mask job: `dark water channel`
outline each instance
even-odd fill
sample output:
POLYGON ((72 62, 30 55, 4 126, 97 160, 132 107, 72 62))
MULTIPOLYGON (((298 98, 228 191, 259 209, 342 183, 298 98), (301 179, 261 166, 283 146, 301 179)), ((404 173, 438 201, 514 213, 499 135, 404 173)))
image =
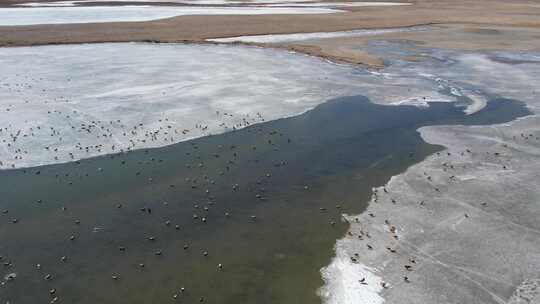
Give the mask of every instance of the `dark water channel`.
POLYGON ((332 100, 300 116, 263 123, 229 133, 201 138, 165 147, 93 158, 70 163, 0 172, 0 276, 15 273, 16 277, 0 286, 0 303, 48 303, 57 297, 56 303, 221 303, 291 304, 320 302, 315 290, 322 284, 318 270, 331 260, 335 240, 343 235, 348 225, 340 220, 341 213, 357 213, 363 210, 374 186, 383 185, 390 178, 442 148, 424 142, 416 131, 420 126, 443 124, 489 124, 506 122, 529 113, 522 103, 503 99, 491 100, 485 110, 466 117, 462 108, 450 103, 433 103, 428 108, 377 105, 360 96, 332 100))

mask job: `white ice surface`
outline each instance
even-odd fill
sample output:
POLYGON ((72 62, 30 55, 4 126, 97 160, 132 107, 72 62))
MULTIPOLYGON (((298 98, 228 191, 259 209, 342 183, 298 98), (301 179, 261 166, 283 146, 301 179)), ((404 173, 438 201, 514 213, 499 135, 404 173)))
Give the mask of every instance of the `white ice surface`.
POLYGON ((69 6, 69 2, 63 2, 61 7, 38 7, 16 8, 0 8, 0 26, 34 25, 39 24, 87 23, 148 21, 167 18, 184 15, 250 15, 273 14, 321 14, 341 12, 340 10, 325 8, 309 7, 301 8, 273 7, 192 7, 170 6, 69 6))
MULTIPOLYGON (((446 84, 435 76, 430 65, 414 64, 375 72, 346 65, 338 65, 316 58, 293 53, 261 48, 224 45, 202 45, 118 43, 108 44, 67 45, 32 47, 0 48, 0 168, 25 167, 62 162, 131 149, 163 146, 212 133, 218 133, 261 121, 260 113, 265 121, 299 114, 331 98, 350 95, 365 95, 375 103, 424 105, 428 101, 455 102, 455 95, 442 93, 441 88, 453 87, 456 92, 470 92, 458 82, 449 80, 463 78, 464 71, 472 78, 475 74, 457 64, 459 69, 444 69, 446 84)), ((469 61, 481 56, 462 58, 469 61)))
MULTIPOLYGON (((251 1, 231 0, 112 0, 115 2, 135 2, 148 3, 157 2, 180 3, 195 5, 236 5, 240 4, 245 5, 253 5, 273 7, 285 6, 290 7, 327 7, 336 6, 351 7, 360 6, 388 6, 411 5, 411 3, 395 2, 362 2, 358 1, 338 2, 319 2, 308 0, 255 0, 251 1)), ((19 6, 38 7, 59 6, 73 6, 87 3, 104 2, 112 2, 109 0, 75 0, 73 1, 64 1, 42 2, 32 2, 17 4, 19 6)))
POLYGON ((32 2, 17 4, 17 6, 28 7, 67 7, 74 6, 76 5, 75 1, 56 1, 54 2, 32 2))
POLYGON ((412 3, 394 2, 317 2, 315 3, 282 3, 272 4, 266 5, 272 7, 363 7, 384 6, 401 6, 412 5, 412 3))
MULTIPOLYGON (((240 1, 208 0, 112 0, 115 2, 138 2, 146 4, 152 4, 152 2, 164 2, 181 4, 200 5, 239 5, 248 6, 271 7, 352 7, 375 6, 391 6, 410 5, 413 3, 393 2, 324 2, 302 1, 240 1)), ((30 2, 17 4, 17 6, 34 7, 67 6, 83 5, 86 3, 107 2, 111 2, 111 0, 75 0, 73 1, 62 1, 40 2, 30 2)))
POLYGON ((283 52, 255 48, 207 45, 162 45, 138 43, 72 45, 14 48, 0 48, 0 164, 0 168, 32 166, 66 161, 130 149, 161 146, 212 133, 219 133, 242 125, 244 119, 249 122, 259 122, 258 113, 268 120, 301 113, 333 97, 353 94, 357 86, 349 68, 336 66, 314 58, 283 52))
POLYGON ((361 263, 354 263, 344 251, 339 249, 342 244, 338 241, 336 251, 336 255, 332 260, 331 264, 321 269, 321 275, 326 284, 318 291, 324 303, 335 304, 382 304, 385 300, 379 295, 383 288, 382 285, 383 280, 376 274, 376 270, 361 263))
POLYGON ((426 27, 408 27, 404 28, 374 29, 366 29, 345 31, 327 32, 298 33, 290 34, 261 35, 241 36, 224 38, 208 39, 210 41, 222 43, 235 42, 262 43, 280 43, 296 41, 301 41, 317 39, 335 38, 344 37, 354 37, 371 36, 384 34, 424 30, 426 27))

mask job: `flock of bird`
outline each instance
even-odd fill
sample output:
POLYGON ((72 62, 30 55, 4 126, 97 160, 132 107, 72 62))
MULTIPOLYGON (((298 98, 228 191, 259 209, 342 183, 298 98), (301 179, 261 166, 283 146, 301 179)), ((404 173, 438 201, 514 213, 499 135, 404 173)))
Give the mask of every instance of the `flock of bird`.
MULTIPOLYGON (((43 103, 52 104, 46 114, 54 122, 62 122, 63 126, 49 125, 39 121, 26 121, 24 127, 8 123, 0 126, 0 140, 2 149, 13 156, 13 160, 0 160, 0 169, 16 168, 16 161, 24 160, 26 156, 36 152, 31 149, 39 149, 47 152, 50 157, 57 161, 71 160, 76 161, 93 155, 114 153, 111 158, 116 157, 121 165, 129 165, 122 156, 133 150, 147 147, 149 142, 157 146, 167 143, 171 144, 195 135, 208 134, 208 124, 198 123, 193 126, 180 128, 173 120, 165 117, 152 124, 152 128, 147 128, 146 123, 126 124, 120 119, 103 121, 98 119, 80 120, 85 115, 77 110, 69 110, 61 104, 70 103, 70 98, 60 97, 43 103), (27 139, 49 137, 45 146, 37 148, 26 144, 27 139), (84 138, 84 144, 82 140, 71 146, 64 145, 66 137, 84 138)), ((192 223, 205 224, 211 220, 207 215, 215 206, 215 196, 210 188, 216 184, 216 177, 227 175, 235 166, 241 154, 238 147, 220 144, 213 148, 214 152, 209 154, 209 160, 202 157, 197 144, 192 142, 189 146, 192 150, 185 153, 191 157, 191 162, 185 165, 186 169, 199 169, 198 174, 203 176, 186 177, 184 186, 169 184, 170 188, 190 189, 202 193, 207 202, 206 204, 192 203, 194 212, 191 217, 192 223), (213 178, 205 169, 208 162, 217 161, 217 168, 213 178)), ((277 150, 281 148, 278 142, 283 145, 290 144, 294 139, 287 138, 286 134, 278 130, 268 130, 258 127, 249 130, 258 134, 260 142, 269 148, 260 149, 277 150)), ((224 130, 237 130, 265 120, 260 113, 253 117, 235 118, 232 114, 216 111, 216 117, 222 119, 220 123, 224 130)), ((263 173, 254 182, 254 199, 264 201, 268 196, 268 191, 262 185, 273 177, 271 168, 263 168, 263 173)), ((48 266, 38 262, 33 268, 42 276, 43 281, 51 282, 55 280, 55 275, 48 266)), ((348 235, 366 243, 367 250, 377 250, 369 241, 372 237, 369 232, 362 230, 357 235, 349 230, 348 235)), ((12 84, 3 82, 0 86, 9 92, 20 92, 33 86, 28 82, 12 84)), ((403 265, 404 272, 403 281, 407 283, 413 283, 408 273, 414 271, 418 262, 415 257, 410 257, 408 263, 403 265)), ((148 149, 144 153, 146 160, 140 160, 135 166, 146 164, 156 165, 168 161, 152 156, 148 149)), ((383 219, 384 225, 388 228, 388 232, 395 241, 399 242, 398 227, 389 219, 383 219)), ((383 197, 390 197, 388 203, 399 204, 398 200, 384 187, 382 193, 374 192, 374 201, 378 202, 383 197)), ((0 284, 0 288, 7 288, 10 283, 18 280, 18 273, 9 270, 0 284)), ((12 225, 24 225, 24 219, 17 217, 11 217, 10 210, 2 209, 1 214, 12 225)), ((16 257, 0 256, 4 269, 16 269, 16 257)), ((164 229, 182 230, 183 227, 172 219, 166 219, 161 223, 164 229)), ((50 303, 58 303, 61 298, 61 291, 52 286, 49 290, 50 303)), ((149 217, 156 214, 155 207, 148 205, 137 208, 140 213, 149 217)), ((229 191, 236 192, 244 191, 248 188, 225 178, 225 182, 232 182, 229 191)), ((187 293, 186 287, 181 287, 171 293, 171 298, 177 300, 187 293)), ((455 180, 455 175, 451 173, 455 165, 451 163, 444 163, 444 171, 449 173, 448 180, 455 180)), ((160 235, 144 235, 144 241, 150 244, 156 244, 160 235)), ((12 115, 17 116, 18 104, 9 104, 4 110, 12 115)), ((120 281, 124 279, 124 274, 115 272, 108 274, 111 281, 120 281)), ((77 257, 62 255, 57 262, 62 264, 69 263, 77 257)), ((129 252, 129 245, 118 244, 115 249, 122 254, 129 252)), ((274 161, 272 167, 287 166, 287 160, 280 159, 274 161)), ((385 249, 390 254, 395 254, 398 250, 397 246, 390 244, 385 249)), ((230 218, 234 211, 225 208, 221 213, 223 218, 230 218)), ((425 173, 426 181, 433 183, 434 191, 441 191, 433 181, 433 177, 425 173)), ((353 264, 361 261, 361 253, 355 253, 350 259, 353 264)), ((156 258, 166 254, 165 249, 157 248, 153 251, 156 258)), ((114 208, 123 210, 130 209, 126 203, 115 203, 114 208)), ((218 273, 226 269, 226 264, 221 262, 214 266, 218 273)), ((539 139, 532 134, 521 134, 521 140, 539 139)), ((245 220, 256 224, 258 220, 257 215, 251 214, 245 220)), ((160 176, 148 176, 147 183, 156 183, 160 176)), ((70 234, 66 238, 72 242, 77 242, 78 234, 70 234)), ((201 249, 200 255, 205 258, 212 254, 207 249, 201 249)), ((41 175, 40 169, 24 169, 37 176, 41 175)), ((83 222, 78 218, 74 218, 72 225, 80 226, 83 222)), ((149 268, 148 264, 141 262, 136 265, 140 269, 149 268)), ((363 286, 371 283, 364 278, 358 281, 363 286)), ((191 250, 191 244, 184 243, 183 250, 191 250)), ((207 297, 198 295, 198 302, 205 302, 207 297)), ((60 212, 68 212, 69 206, 61 206, 60 212)), ((473 154, 472 150, 466 149, 460 155, 473 154)), ((383 281, 380 287, 389 288, 390 284, 383 281)), ((306 192, 312 189, 307 185, 301 185, 306 192)), ((500 157, 502 152, 492 152, 494 157, 500 157)), ((100 174, 108 169, 99 167, 97 170, 100 174)), ((446 153, 450 156, 450 152, 437 152, 438 157, 446 153)), ((69 180, 69 172, 65 176, 55 176, 69 180)), ((39 197, 35 203, 44 204, 43 200, 39 197)), ((327 212, 326 207, 318 207, 321 212, 327 212)), ((92 232, 100 231, 100 227, 93 227, 92 232)), ((254 145, 248 149, 254 151, 259 148, 254 145)), ((161 202, 162 206, 167 207, 169 202, 161 202)), ((136 170, 135 175, 140 176, 142 171, 136 170)), ((335 226, 337 221, 331 220, 330 225, 335 226)), ((337 204, 336 209, 340 212, 342 206, 337 204)), ((502 164, 502 168, 506 170, 508 165, 502 164)), ((26 105, 31 101, 22 99, 26 105)), ((370 213, 370 217, 375 218, 376 214, 370 213)), ((96 172, 85 172, 87 176, 96 172)), ((419 205, 424 205, 426 201, 420 201, 419 205)), ((470 218, 465 212, 464 217, 470 218)))
MULTIPOLYGON (((359 241, 366 241, 365 247, 369 252, 378 249, 369 241, 372 237, 368 227, 375 225, 382 224, 389 236, 390 243, 387 244, 384 249, 391 255, 397 256, 400 245, 399 242, 400 239, 398 226, 386 218, 377 222, 375 213, 371 212, 366 214, 374 221, 355 233, 351 229, 347 233, 347 237, 352 237, 359 241)), ((442 163, 442 170, 447 176, 441 176, 442 180, 435 181, 433 176, 424 171, 422 175, 430 189, 434 192, 434 196, 440 195, 442 187, 448 184, 459 182, 457 176, 457 172, 461 169, 466 169, 467 163, 456 164, 451 161, 446 161, 442 163)), ((506 142, 493 149, 496 151, 485 151, 487 159, 496 164, 504 171, 511 169, 511 159, 507 156, 512 148, 506 142)), ((386 187, 381 187, 380 189, 374 188, 371 200, 374 203, 385 203, 395 205, 400 203, 396 197, 400 194, 395 195, 389 191, 386 187)), ((419 266, 420 259, 411 255, 403 266, 404 273, 402 277, 404 283, 412 283, 410 274, 419 266)), ((529 133, 521 133, 518 135, 513 135, 505 140, 516 142, 518 144, 531 141, 539 142, 540 138, 537 134, 529 133)), ((436 157, 446 157, 455 161, 456 159, 452 152, 446 151, 444 152, 436 152, 436 157)), ((472 156, 474 152, 467 147, 465 150, 458 153, 457 160, 464 157, 472 156)), ((360 263, 362 259, 360 252, 355 252, 350 257, 351 263, 360 263)), ((425 198, 417 202, 420 208, 425 208, 430 198, 425 198)), ((391 284, 381 279, 377 283, 384 289, 390 288, 391 284)), ((369 285, 370 283, 365 276, 357 282, 361 285, 369 285)), ((479 208, 488 208, 488 202, 479 202, 479 208)), ((470 215, 466 211, 463 215, 463 219, 470 219, 470 215)), ((359 217, 355 217, 354 222, 360 223, 359 217)), ((405 255, 409 254, 409 250, 405 250, 405 255)), ((394 286, 400 282, 393 282, 394 286)))
POLYGON ((164 116, 151 121, 142 113, 139 121, 124 121, 120 119, 102 119, 88 113, 74 104, 75 98, 62 95, 60 90, 41 88, 37 85, 46 79, 29 77, 16 74, 16 80, 8 79, 0 80, 0 96, 10 101, 4 107, 4 119, 0 124, 0 169, 10 169, 59 162, 66 162, 110 153, 125 152, 139 149, 163 146, 189 139, 209 135, 213 132, 225 132, 239 129, 265 120, 260 113, 240 115, 219 110, 215 111, 215 120, 207 122, 199 122, 192 125, 164 116), (40 95, 41 99, 32 99, 35 95, 26 94, 27 89, 40 95), (50 162, 45 160, 55 160, 50 162))
MULTIPOLYGON (((0 169, 16 169, 19 160, 23 165, 26 157, 45 152, 40 158, 54 159, 53 163, 70 161, 79 165, 82 159, 97 155, 111 154, 111 158, 118 158, 123 167, 128 165, 122 156, 138 149, 175 143, 188 138, 210 135, 208 124, 197 123, 193 126, 179 127, 175 121, 165 117, 153 123, 138 123, 130 125, 124 124, 121 119, 111 120, 101 120, 91 117, 86 120, 83 112, 66 105, 72 101, 66 97, 46 97, 47 89, 40 90, 44 96, 42 101, 31 101, 24 98, 24 90, 36 89, 32 82, 39 82, 44 79, 27 78, 25 82, 18 83, 0 82, 0 92, 8 95, 21 96, 6 106, 5 111, 12 121, 0 122, 0 150, 4 156, 11 155, 12 159, 0 159, 0 169), (24 121, 24 125, 12 122, 17 121, 29 105, 33 107, 42 107, 45 118, 24 121), (72 146, 66 138, 77 138, 77 142, 72 146)), ((260 112, 253 116, 236 117, 231 113, 215 111, 216 121, 222 120, 218 125, 225 131, 232 131, 266 121, 260 112)), ((203 178, 186 178, 185 183, 193 190, 205 184, 210 185, 216 183, 205 174, 203 178)), ((197 152, 198 148, 197 144, 191 144, 192 151, 185 153, 193 156, 195 164, 186 164, 186 168, 204 168, 205 161, 197 152)), ((24 218, 12 216, 12 210, 2 208, 1 213, 7 223, 15 225, 24 225, 24 218)), ((192 208, 198 212, 208 213, 214 204, 209 190, 205 189, 205 193, 209 202, 204 206, 194 203, 192 208)), ((55 273, 44 271, 52 266, 45 267, 42 263, 36 263, 35 270, 42 274, 43 280, 50 282, 55 280, 55 273)), ((0 256, 0 260, 5 270, 16 269, 16 257, 0 256)), ((0 282, 0 287, 8 287, 9 282, 16 281, 20 274, 8 271, 0 282)), ((229 149, 233 156, 219 173, 220 176, 231 169, 233 162, 238 156, 233 145, 229 149)), ((64 178, 66 184, 73 185, 73 180, 77 177, 75 172, 68 172, 63 175, 56 174, 56 179, 64 178)), ((52 287, 49 291, 51 297, 50 304, 60 301, 60 290, 52 287)), ((23 172, 28 173, 32 172, 38 179, 44 169, 22 168, 23 172)), ((205 224, 208 219, 205 215, 193 214, 192 219, 205 224)), ((162 163, 163 159, 156 159, 152 157, 148 162, 139 161, 135 166, 151 163, 155 164, 162 163)), ((176 230, 181 230, 181 226, 166 219, 163 224, 176 230)), ((71 262, 75 257, 62 255, 58 261, 63 264, 71 262)), ((151 206, 140 207, 140 212, 151 215, 153 211, 151 206)), ((69 234, 68 238, 73 244, 79 240, 78 233, 69 234)), ((115 281, 122 280, 122 274, 112 273, 110 278, 115 281)), ((148 242, 155 243, 158 236, 150 235, 145 237, 148 242)), ((175 299, 186 292, 182 286, 173 296, 175 299)), ((95 174, 94 172, 79 173, 78 179, 95 174)), ((119 244, 118 251, 124 253, 128 251, 127 246, 119 244)), ((118 203, 114 206, 118 209, 127 209, 127 204, 118 203)), ((265 191, 262 187, 260 193, 256 194, 256 199, 265 200, 262 193, 265 191)), ((71 208, 66 204, 61 207, 61 212, 66 213, 71 208)), ((81 226, 81 218, 72 219, 74 225, 81 226)), ((157 257, 163 255, 163 249, 156 249, 154 253, 157 257)), ((239 191, 239 184, 232 184, 232 191, 239 191)), ((257 221, 256 215, 249 215, 249 221, 253 222, 257 221)), ((218 263, 215 268, 219 271, 225 267, 222 263, 218 263)), ((227 211, 223 214, 226 219, 231 216, 231 211, 227 211)), ((38 198, 36 204, 44 204, 46 200, 38 198)), ((148 266, 144 263, 138 263, 138 267, 142 269, 148 266)), ((186 243, 182 249, 189 250, 191 245, 186 243)), ((201 254, 205 257, 210 254, 204 249, 201 254)), ((98 232, 101 227, 94 227, 91 232, 98 232)), ((97 173, 103 173, 104 168, 99 167, 97 173)), ((218 150, 225 151, 223 145, 219 145, 218 150)), ((269 178, 271 173, 265 173, 263 178, 269 178)), ((270 132, 269 137, 275 136, 277 132, 270 132)), ((214 152, 213 157, 217 159, 220 155, 214 152)), ((154 178, 149 177, 147 182, 152 183, 154 178)), ((135 175, 140 176, 142 171, 136 171, 135 175)), ((149 150, 145 150, 145 155, 149 155, 149 150)), ((200 302, 204 302, 204 297, 200 297, 200 302)))
MULTIPOLYGON (((191 216, 191 223, 206 224, 210 220, 209 215, 215 206, 216 195, 209 189, 217 183, 206 170, 206 166, 217 161, 223 167, 217 172, 212 172, 216 177, 225 175, 233 170, 235 161, 239 158, 240 152, 237 147, 220 145, 215 147, 216 151, 207 156, 201 156, 199 144, 193 143, 187 145, 191 150, 186 151, 185 155, 191 157, 191 162, 185 164, 186 172, 193 168, 196 173, 196 177, 186 177, 183 185, 169 184, 169 188, 176 188, 178 192, 187 191, 201 194, 207 202, 205 204, 193 203, 191 207, 194 212, 191 216), (197 175, 202 174, 202 178, 197 175)), ((158 215, 167 217, 162 223, 164 229, 172 228, 177 231, 186 230, 178 223, 172 221, 176 214, 174 210, 155 212, 161 208, 166 208, 171 204, 165 201, 159 206, 150 204, 135 208, 142 214, 146 215, 150 221, 158 215)), ((168 165, 166 160, 152 156, 152 151, 144 150, 143 154, 146 161, 140 160, 135 163, 127 161, 125 156, 131 155, 132 152, 119 153, 111 155, 110 159, 115 159, 123 167, 130 166, 137 169, 135 175, 139 176, 144 175, 144 165, 160 166, 158 164, 168 165)), ((254 199, 266 201, 266 189, 262 187, 272 176, 271 171, 266 171, 254 183, 259 186, 255 191, 254 199)), ((54 266, 37 263, 34 268, 42 277, 44 281, 51 282, 55 281, 54 266)), ((263 142, 277 150, 276 139, 272 140, 275 136, 283 137, 283 134, 276 131, 267 132, 259 128, 252 131, 260 133, 263 142)), ((78 231, 65 237, 74 244, 78 244, 81 232, 77 227, 81 227, 85 223, 74 214, 71 223, 78 231)), ((25 218, 13 217, 10 209, 2 209, 1 215, 12 225, 23 225, 27 222, 25 218)), ((34 178, 52 178, 45 173, 46 168, 20 169, 34 178)), ((74 172, 69 172, 64 175, 57 174, 53 177, 61 184, 73 186, 74 172)), ((17 269, 16 257, 0 256, 5 270, 17 269)), ((106 175, 107 168, 98 167, 96 171, 79 172, 79 178, 88 178, 92 175, 106 175)), ((10 282, 17 280, 18 272, 9 272, 0 283, 0 287, 7 287, 10 282)), ((59 302, 61 295, 60 289, 52 288, 48 291, 51 297, 50 303, 59 302)), ((141 237, 151 246, 159 241, 159 235, 152 234, 141 237)), ((127 203, 115 203, 113 208, 127 212, 134 208, 127 203)), ((63 264, 72 262, 78 258, 62 254, 57 262, 63 264)), ((174 300, 187 292, 185 287, 181 287, 171 295, 174 300)), ((114 281, 123 280, 124 274, 114 272, 110 274, 110 279, 114 281)), ((120 244, 117 247, 118 252, 125 254, 130 251, 128 245, 120 244)), ((59 212, 64 214, 78 207, 71 208, 68 204, 61 206, 59 212)), ((237 183, 233 183, 228 191, 239 192, 243 188, 237 183)), ((146 178, 148 184, 159 184, 159 176, 146 178)), ((222 217, 226 219, 232 217, 231 209, 225 209, 222 213, 222 217)), ((256 223, 258 219, 256 215, 251 214, 245 219, 249 222, 256 223)), ((154 249, 154 256, 159 257, 165 254, 163 249, 154 249)), ((47 200, 39 198, 34 202, 39 205, 48 204, 47 200)), ((141 270, 150 267, 145 263, 141 262, 136 265, 141 270)), ((201 249, 201 257, 208 257, 210 253, 206 249, 201 249)), ((190 251, 192 246, 186 242, 183 246, 183 251, 190 251)), ((102 228, 98 226, 93 225, 91 232, 98 233, 102 228)), ((218 263, 215 271, 223 271, 224 263, 218 263)), ((286 161, 281 161, 276 165, 281 166, 285 165, 286 161)), ((256 150, 258 146, 250 146, 248 150, 256 150)), ((199 301, 204 302, 206 297, 200 296, 199 301)), ((80 183, 80 190, 84 190, 84 183, 80 183)), ((77 161, 73 164, 83 164, 85 161, 77 161)), ((283 143, 291 143, 290 138, 283 143)), ((65 227, 69 227, 69 223, 64 223, 65 227)), ((255 190, 248 188, 249 193, 255 190)), ((47 196, 46 192, 40 194, 47 196)), ((104 177, 105 183, 108 178, 104 177)))
MULTIPOLYGON (((174 143, 176 135, 183 136, 195 131, 203 133, 209 128, 203 124, 197 124, 189 129, 179 129, 174 127, 174 123, 167 118, 158 120, 161 125, 158 129, 147 130, 143 122, 129 127, 122 124, 122 119, 106 121, 94 120, 87 121, 75 126, 70 120, 73 116, 81 114, 75 110, 68 112, 61 110, 49 110, 46 115, 58 117, 50 121, 62 121, 67 124, 76 137, 90 136, 96 144, 90 145, 83 145, 79 142, 67 152, 73 164, 80 164, 85 162, 78 160, 94 153, 110 154, 110 159, 115 159, 123 166, 134 166, 140 168, 148 164, 157 165, 163 163, 164 159, 148 156, 153 153, 144 149, 144 159, 134 163, 127 161, 125 157, 138 148, 138 144, 147 141, 162 141, 174 143), (121 132, 121 136, 129 137, 130 146, 111 145, 107 146, 102 142, 115 136, 114 131, 121 132)), ((61 153, 66 154, 61 145, 66 135, 66 130, 55 125, 48 126, 37 122, 26 122, 28 126, 24 129, 15 129, 9 124, 0 127, 0 136, 4 149, 14 153, 14 160, 23 160, 24 156, 36 151, 20 148, 26 139, 48 137, 52 139, 42 149, 50 153, 57 162, 61 153)), ((171 188, 191 189, 193 191, 203 191, 208 201, 206 204, 193 203, 192 222, 206 223, 210 220, 207 215, 214 206, 214 197, 208 188, 217 182, 206 173, 201 177, 185 177, 185 186, 170 184, 171 188)), ((218 145, 211 155, 211 160, 223 159, 222 168, 214 174, 221 177, 231 171, 240 154, 236 146, 218 145)), ((7 273, 0 283, 0 288, 8 288, 11 282, 23 280, 28 275, 17 273, 17 257, 0 255, 0 259, 7 273)), ((68 165, 65 174, 56 174, 55 178, 69 185, 73 185, 73 180, 106 173, 108 168, 97 167, 97 173, 92 170, 84 172, 76 169, 71 172, 68 165)), ((184 165, 188 169, 198 169, 203 173, 208 162, 201 154, 197 143, 192 143, 188 146, 193 150, 184 153, 192 157, 191 162, 184 165)), ((276 137, 284 138, 284 134, 275 130, 268 131, 258 128, 250 131, 259 133, 263 144, 269 145, 272 149, 278 149, 276 137)), ((40 262, 35 264, 33 268, 46 282, 54 283, 57 276, 54 272, 54 265, 40 262)), ((27 221, 19 210, 2 209, 1 214, 8 224, 18 227, 27 221)), ((225 121, 219 125, 232 130, 240 129, 265 120, 258 112, 254 118, 247 116, 231 126, 225 121)), ((263 184, 272 177, 271 171, 266 170, 255 183, 258 187, 254 196, 257 200, 264 201, 268 197, 263 184)), ((47 168, 21 168, 26 174, 31 174, 32 178, 51 178, 45 172, 47 168)), ((62 288, 52 287, 49 289, 50 303, 57 303, 62 299, 62 288)), ((176 230, 183 230, 182 226, 171 219, 163 220, 163 227, 167 228, 172 227, 176 230)), ((155 207, 149 205, 138 208, 140 212, 149 216, 157 214, 155 207)), ((77 256, 62 255, 58 259, 59 264, 68 264, 77 260, 77 256)), ((73 244, 78 244, 81 232, 75 232, 65 237, 73 244)), ((114 272, 108 275, 112 281, 122 281, 126 277, 121 273, 114 272)), ((187 293, 186 287, 181 287, 171 295, 174 300, 187 293)), ((82 219, 74 215, 71 223, 77 227, 86 226, 82 219)), ((145 235, 144 238, 150 245, 158 241, 159 235, 145 235)), ((130 251, 128 245, 118 244, 117 251, 124 254, 130 251)), ((116 203, 115 208, 123 210, 129 210, 129 203, 116 203)), ((63 204, 59 211, 65 214, 72 210, 70 204, 63 204)), ((0 165, 4 168, 15 168, 15 164, 4 160, 0 165)), ((243 188, 237 183, 233 183, 229 191, 238 192, 243 188)), ((158 248, 153 252, 157 258, 167 253, 163 249, 158 248)), ((41 205, 49 203, 46 198, 37 198, 34 203, 41 205)), ((217 112, 215 116, 224 118, 232 117, 232 114, 217 112)), ((10 114, 16 115, 17 109, 16 104, 8 107, 10 114)), ((286 166, 286 161, 281 160, 274 163, 272 167, 286 166)), ((231 218, 232 211, 227 209, 222 214, 224 218, 231 218)), ((257 222, 257 216, 252 214, 247 217, 248 222, 257 222)), ((160 177, 159 176, 147 178, 147 183, 155 183, 160 177)), ((217 263, 215 271, 222 271, 225 267, 223 263, 217 263)), ((149 267, 147 263, 137 263, 137 268, 144 269, 149 267)), ((210 253, 206 249, 201 249, 201 256, 208 257, 210 253)), ((191 250, 191 244, 185 243, 183 250, 191 250)), ((249 146, 249 151, 257 151, 257 145, 249 146)), ((97 233, 101 228, 97 226, 90 231, 97 233)), ((138 169, 134 175, 140 176, 143 171, 138 169)), ((291 139, 285 139, 282 143, 291 143, 291 139)), ((200 296, 199 301, 204 302, 206 297, 200 296)), ((170 205, 166 201, 163 206, 170 205)), ((68 228, 70 223, 65 224, 68 228)))

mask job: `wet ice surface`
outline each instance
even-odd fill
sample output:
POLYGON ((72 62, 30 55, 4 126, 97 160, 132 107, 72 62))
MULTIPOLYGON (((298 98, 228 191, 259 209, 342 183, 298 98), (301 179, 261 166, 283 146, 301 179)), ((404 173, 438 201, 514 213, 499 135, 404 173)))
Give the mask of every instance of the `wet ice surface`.
POLYGON ((219 43, 236 42, 265 43, 278 43, 319 39, 346 37, 351 37, 374 36, 383 34, 427 30, 427 27, 418 26, 418 27, 393 28, 387 29, 352 30, 350 31, 324 32, 303 33, 285 34, 258 35, 242 36, 223 38, 208 39, 208 41, 221 42, 219 43))
POLYGON ((382 76, 406 71, 440 83, 441 88, 457 96, 466 95, 474 101, 470 107, 477 108, 485 104, 486 96, 504 96, 524 101, 534 114, 510 123, 488 126, 442 126, 421 128, 420 132, 427 143, 444 145, 448 151, 441 152, 410 168, 404 173, 394 177, 386 185, 375 190, 368 209, 358 216, 350 215, 346 217, 352 224, 348 234, 336 243, 336 256, 330 265, 320 270, 327 284, 320 291, 326 304, 355 303, 372 295, 372 303, 436 303, 440 302, 473 303, 528 303, 539 298, 540 238, 540 190, 537 185, 539 168, 540 143, 539 102, 540 69, 539 54, 534 52, 499 52, 477 53, 417 48, 402 42, 380 42, 371 43, 371 52, 385 54, 391 58, 382 76), (375 295, 373 289, 359 284, 351 288, 348 273, 361 266, 363 276, 376 278, 375 284, 383 282, 387 285, 375 295), (399 55, 407 56, 416 55, 421 56, 421 61, 413 65, 398 59, 399 55), (357 265, 349 260, 358 254, 357 265))
POLYGON ((337 65, 315 58, 291 53, 248 47, 206 45, 166 45, 130 43, 122 44, 72 45, 0 49, 0 101, 0 168, 24 167, 70 161, 97 155, 150 147, 162 146, 188 139, 243 127, 247 124, 299 114, 330 98, 361 93, 380 103, 415 103, 425 105, 427 101, 455 101, 458 97, 438 81, 429 77, 411 77, 409 71, 380 74, 343 65, 337 65))
POLYGON ((340 10, 325 8, 295 8, 277 7, 273 8, 267 7, 199 7, 159 6, 97 6, 71 7, 69 2, 62 2, 59 7, 39 7, 17 8, 0 8, 0 26, 11 26, 45 24, 84 23, 119 22, 124 22, 147 21, 167 18, 184 15, 249 15, 272 14, 319 14, 340 12, 340 10))

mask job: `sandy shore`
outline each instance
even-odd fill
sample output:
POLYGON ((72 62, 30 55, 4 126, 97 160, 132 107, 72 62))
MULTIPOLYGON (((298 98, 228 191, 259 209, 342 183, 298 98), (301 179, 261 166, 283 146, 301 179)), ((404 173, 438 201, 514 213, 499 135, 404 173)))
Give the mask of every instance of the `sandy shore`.
MULTIPOLYGON (((368 52, 368 44, 373 41, 382 40, 406 40, 420 46, 461 50, 540 50, 540 29, 532 27, 499 26, 487 24, 438 24, 429 26, 429 30, 421 31, 409 31, 361 37, 346 37, 271 44, 274 47, 283 48, 313 55, 326 57, 334 61, 358 64, 363 64, 376 69, 384 66, 384 57, 368 52)), ((408 60, 413 61, 422 59, 418 57, 410 56, 408 60)))
MULTIPOLYGON (((225 16, 181 16, 173 18, 146 22, 135 22, 26 26, 0 27, 0 46, 92 42, 154 41, 165 42, 201 41, 205 39, 251 35, 318 32, 399 27, 418 25, 450 23, 483 24, 517 26, 536 28, 540 25, 540 7, 528 1, 508 3, 496 0, 486 1, 417 1, 413 5, 403 6, 359 7, 347 8, 348 13, 303 15, 225 16)), ((301 50, 300 45, 295 45, 297 50, 301 50)), ((329 56, 333 54, 323 53, 329 56)))

